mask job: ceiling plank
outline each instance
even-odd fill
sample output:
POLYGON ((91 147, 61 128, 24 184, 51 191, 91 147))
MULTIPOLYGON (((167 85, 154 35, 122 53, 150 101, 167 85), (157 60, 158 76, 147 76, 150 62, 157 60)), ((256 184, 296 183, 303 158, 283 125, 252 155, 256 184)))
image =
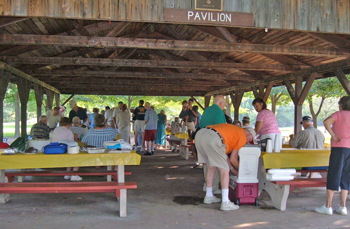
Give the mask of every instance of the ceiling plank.
POLYGON ((335 34, 331 34, 315 33, 308 33, 309 36, 316 39, 324 41, 333 45, 339 48, 350 48, 350 40, 347 39, 335 34))
POLYGON ((89 37, 83 36, 79 37, 69 36, 56 36, 17 34, 0 34, 0 44, 5 45, 56 45, 63 46, 86 47, 104 48, 111 47, 139 48, 144 49, 154 49, 190 51, 223 52, 259 53, 270 54, 297 55, 304 56, 333 57, 350 56, 350 49, 340 49, 316 47, 293 46, 279 45, 259 44, 210 42, 202 41, 164 40, 152 39, 109 37, 89 37))
POLYGON ((135 67, 160 68, 199 68, 208 69, 212 68, 219 69, 235 69, 239 70, 262 71, 269 71, 286 72, 291 71, 291 68, 285 65, 275 64, 260 64, 220 62, 212 62, 190 61, 181 61, 159 60, 130 59, 118 59, 96 58, 88 58, 54 57, 27 57, 5 56, 1 56, 0 60, 4 61, 10 64, 26 64, 47 65, 51 64, 70 65, 76 66, 79 65, 110 66, 135 67))

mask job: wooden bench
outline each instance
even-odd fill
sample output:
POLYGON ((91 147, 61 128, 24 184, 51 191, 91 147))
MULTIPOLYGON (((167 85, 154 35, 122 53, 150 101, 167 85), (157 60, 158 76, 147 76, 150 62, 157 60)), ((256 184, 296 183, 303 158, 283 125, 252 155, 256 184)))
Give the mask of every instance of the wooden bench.
MULTIPOLYGON (((10 183, 14 181, 14 177, 19 176, 70 176, 74 175, 85 176, 99 176, 112 175, 114 181, 117 181, 117 171, 112 171, 114 170, 108 171, 97 171, 93 172, 89 171, 52 171, 46 170, 48 171, 21 171, 9 172, 5 172, 5 176, 9 177, 8 178, 8 182, 10 183)), ((125 171, 125 175, 131 175, 131 172, 127 171, 125 171)))
POLYGON ((120 211, 120 217, 126 217, 127 210, 126 205, 127 207, 126 190, 129 189, 136 189, 137 187, 136 182, 128 182, 124 183, 112 182, 57 182, 41 183, 31 182, 29 183, 0 183, 0 193, 6 194, 11 193, 104 193, 109 192, 116 193, 116 197, 120 197, 119 201, 120 211), (120 191, 124 191, 125 195, 120 196, 120 191))
POLYGON ((271 181, 271 183, 273 183, 277 185, 290 185, 290 191, 294 191, 295 188, 299 188, 318 187, 326 187, 327 181, 327 179, 325 178, 299 178, 297 179, 296 179, 288 181, 271 181))

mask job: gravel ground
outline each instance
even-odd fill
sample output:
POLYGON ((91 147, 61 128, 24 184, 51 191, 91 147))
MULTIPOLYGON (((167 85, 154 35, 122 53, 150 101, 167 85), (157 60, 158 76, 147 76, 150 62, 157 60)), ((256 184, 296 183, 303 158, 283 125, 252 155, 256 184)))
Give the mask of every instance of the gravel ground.
MULTIPOLYGON (((141 166, 126 166, 126 170, 132 171, 132 175, 126 177, 126 181, 137 181, 138 189, 128 191, 128 218, 119 218, 118 204, 116 199, 112 193, 62 194, 12 194, 11 199, 8 203, 0 205, 0 229, 18 229, 23 228, 27 229, 48 228, 56 229, 97 228, 181 228, 331 228, 350 227, 349 217, 335 214, 331 216, 320 215, 313 211, 314 207, 323 204, 325 200, 325 189, 320 188, 298 189, 290 195, 287 206, 287 210, 283 212, 275 209, 270 204, 270 198, 264 191, 260 198, 260 206, 242 206, 236 211, 224 212, 219 210, 220 204, 207 205, 202 203, 204 196, 202 189, 203 180, 203 171, 199 169, 192 169, 193 159, 186 161, 176 154, 166 151, 156 151, 155 156, 142 156, 141 166)), ((63 181, 62 177, 26 177, 26 181, 63 181)), ((105 179, 101 177, 89 177, 84 180, 96 181, 105 179)), ((334 203, 339 202, 339 193, 336 193, 334 203)))

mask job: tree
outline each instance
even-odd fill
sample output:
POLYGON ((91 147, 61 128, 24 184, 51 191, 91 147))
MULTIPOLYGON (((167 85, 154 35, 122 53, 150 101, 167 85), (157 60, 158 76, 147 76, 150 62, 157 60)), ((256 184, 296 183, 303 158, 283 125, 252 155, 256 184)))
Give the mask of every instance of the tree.
POLYGON ((317 129, 317 119, 322 109, 324 103, 327 98, 334 97, 340 97, 343 93, 344 95, 344 90, 340 83, 336 77, 332 77, 328 78, 316 80, 315 80, 313 84, 307 97, 308 103, 309 103, 310 113, 314 121, 314 124, 317 129), (316 105, 314 102, 316 97, 321 99, 319 104, 316 105))
POLYGON ((275 87, 272 89, 270 94, 269 97, 271 105, 271 110, 276 116, 276 109, 277 105, 285 105, 289 103, 291 101, 288 93, 285 87, 286 86, 278 86, 280 87, 275 87))

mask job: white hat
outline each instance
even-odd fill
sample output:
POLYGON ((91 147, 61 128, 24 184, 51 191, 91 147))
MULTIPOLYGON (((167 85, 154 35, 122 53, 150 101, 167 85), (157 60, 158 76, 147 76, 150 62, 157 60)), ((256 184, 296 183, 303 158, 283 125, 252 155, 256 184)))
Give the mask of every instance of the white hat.
POLYGON ((77 104, 75 100, 71 100, 69 103, 70 108, 73 109, 77 104))

